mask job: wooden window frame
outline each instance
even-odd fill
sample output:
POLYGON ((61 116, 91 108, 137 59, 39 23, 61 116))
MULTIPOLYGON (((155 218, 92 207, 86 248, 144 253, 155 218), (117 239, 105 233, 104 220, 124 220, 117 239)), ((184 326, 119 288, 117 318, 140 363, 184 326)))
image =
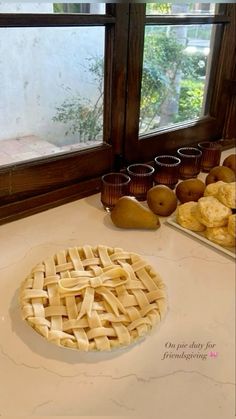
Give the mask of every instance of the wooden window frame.
MULTIPOLYGON (((232 132, 234 132, 234 120, 236 105, 235 96, 231 94, 235 90, 236 68, 234 54, 226 48, 235 38, 236 5, 224 4, 224 14, 216 17, 205 17, 203 21, 223 23, 224 30, 218 65, 214 77, 214 93, 210 99, 210 114, 201 120, 169 129, 138 139, 138 126, 144 28, 144 24, 157 24, 176 23, 179 18, 167 16, 159 17, 145 15, 144 4, 124 4, 106 4, 106 15, 72 14, 0 14, 0 27, 43 27, 74 26, 106 26, 105 51, 104 121, 104 143, 94 148, 55 155, 7 166, 0 166, 0 224, 8 222, 91 194, 99 191, 101 174, 118 169, 132 161, 149 161, 160 152, 173 152, 179 145, 192 144, 201 139, 220 139, 224 134, 226 147, 231 145, 232 132)), ((204 17, 198 17, 200 23, 204 17)))
POLYGON ((125 36, 128 32, 128 5, 106 5, 106 15, 72 14, 36 14, 26 13, 18 14, 8 13, 0 14, 0 28, 51 27, 96 26, 102 26, 106 27, 105 48, 105 77, 106 81, 104 89, 104 144, 84 150, 61 153, 57 155, 52 155, 35 160, 20 162, 12 165, 0 166, 0 224, 4 223, 89 195, 98 191, 100 187, 100 178, 103 173, 108 172, 112 169, 118 147, 118 142, 121 136, 120 127, 124 126, 124 107, 126 83, 126 65, 127 55, 123 48, 127 43, 125 36), (118 125, 112 115, 118 114, 118 125))
POLYGON ((213 16, 207 15, 200 16, 192 15, 182 17, 177 15, 145 16, 145 5, 136 4, 131 6, 131 23, 129 29, 132 40, 129 51, 128 72, 129 76, 126 114, 125 145, 125 164, 137 161, 148 161, 153 160, 154 156, 160 153, 166 153, 173 154, 179 146, 190 145, 196 145, 199 141, 208 140, 222 140, 223 146, 228 147, 234 144, 235 138, 222 138, 225 133, 225 125, 231 108, 231 131, 227 130, 232 136, 233 114, 234 106, 229 104, 233 100, 230 93, 236 78, 235 65, 236 36, 235 32, 236 22, 236 5, 230 3, 220 5, 217 15, 213 16), (150 134, 146 134, 139 137, 139 119, 134 117, 140 102, 142 67, 142 54, 144 42, 144 25, 177 25, 201 24, 217 24, 222 26, 217 30, 212 63, 213 69, 209 83, 209 91, 211 95, 207 97, 209 114, 195 121, 177 124, 173 127, 167 127, 150 134), (137 23, 142 29, 137 32, 137 23))

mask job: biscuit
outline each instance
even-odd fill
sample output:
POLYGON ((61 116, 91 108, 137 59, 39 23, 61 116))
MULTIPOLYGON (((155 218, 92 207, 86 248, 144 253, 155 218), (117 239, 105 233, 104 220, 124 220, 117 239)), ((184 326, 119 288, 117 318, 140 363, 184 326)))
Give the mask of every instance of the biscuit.
POLYGON ((220 185, 218 191, 217 195, 217 199, 223 204, 229 208, 231 208, 235 209, 236 207, 236 182, 232 182, 230 183, 226 183, 222 185, 220 185))
POLYGON ((232 213, 231 209, 222 204, 218 199, 212 196, 203 197, 198 200, 196 211, 196 215, 198 219, 198 221, 207 227, 220 227, 225 226, 228 222, 228 218, 232 213))
POLYGON ((236 237, 236 214, 233 214, 229 216, 228 221, 228 232, 234 237, 236 237))
POLYGON ((220 186, 224 185, 226 183, 222 181, 218 181, 214 183, 212 183, 207 185, 204 191, 204 196, 212 196, 217 197, 218 191, 220 186))
POLYGON ((205 232, 205 236, 211 241, 222 246, 227 247, 234 247, 235 245, 236 240, 235 239, 228 231, 228 227, 226 226, 222 227, 216 227, 210 228, 208 227, 205 232))
POLYGON ((197 202, 191 201, 188 202, 183 204, 182 204, 177 207, 176 218, 177 223, 181 225, 183 227, 193 231, 200 232, 205 231, 205 227, 201 222, 200 223, 196 217, 196 212, 197 202))

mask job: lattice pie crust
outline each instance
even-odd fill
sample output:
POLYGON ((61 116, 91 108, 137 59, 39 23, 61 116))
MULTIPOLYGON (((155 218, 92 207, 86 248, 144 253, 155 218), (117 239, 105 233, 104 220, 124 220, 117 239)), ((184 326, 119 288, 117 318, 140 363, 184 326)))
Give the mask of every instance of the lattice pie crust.
POLYGON ((61 252, 37 265, 23 283, 20 290, 20 301, 23 317, 32 327, 49 341, 61 346, 85 351, 92 350, 109 350, 117 347, 129 345, 149 332, 156 323, 160 322, 166 311, 167 304, 165 286, 160 277, 147 262, 141 259, 139 255, 125 251, 119 248, 112 248, 100 245, 96 248, 86 245, 82 247, 74 247, 61 252))

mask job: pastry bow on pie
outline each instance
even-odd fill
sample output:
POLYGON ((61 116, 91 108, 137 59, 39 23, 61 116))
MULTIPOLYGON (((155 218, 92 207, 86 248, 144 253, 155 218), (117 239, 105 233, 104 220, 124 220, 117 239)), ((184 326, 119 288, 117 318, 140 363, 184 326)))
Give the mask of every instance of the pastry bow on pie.
POLYGON ((100 267, 94 273, 99 276, 92 276, 93 272, 88 272, 88 276, 84 276, 84 271, 76 272, 76 278, 71 278, 61 279, 59 282, 59 292, 61 296, 78 295, 82 295, 82 291, 84 290, 83 300, 78 318, 79 319, 83 317, 86 314, 91 317, 93 306, 95 293, 103 297, 105 301, 109 304, 111 311, 117 316, 119 316, 119 310, 125 314, 126 310, 119 300, 108 288, 114 288, 126 284, 129 274, 125 270, 117 266, 104 272, 100 267))
POLYGON ((165 287, 159 275, 144 261, 137 254, 126 252, 122 249, 103 246, 92 247, 87 245, 83 247, 71 248, 60 252, 36 266, 22 284, 20 294, 20 301, 23 318, 38 332, 48 340, 60 346, 83 350, 109 350, 116 347, 129 345, 149 332, 155 324, 161 320, 166 310, 166 298, 165 287))

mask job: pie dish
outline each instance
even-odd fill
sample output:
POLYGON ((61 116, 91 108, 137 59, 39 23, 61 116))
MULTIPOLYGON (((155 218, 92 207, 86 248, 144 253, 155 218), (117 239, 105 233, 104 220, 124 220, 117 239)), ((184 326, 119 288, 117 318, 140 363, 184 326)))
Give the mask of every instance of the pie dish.
POLYGON ((137 254, 125 251, 120 248, 113 248, 102 245, 96 247, 86 246, 66 249, 38 264, 23 282, 20 289, 20 303, 23 319, 27 321, 29 325, 50 342, 60 346, 78 350, 88 351, 92 350, 105 351, 131 344, 150 332, 154 325, 160 322, 164 317, 167 307, 166 287, 157 272, 137 254))

